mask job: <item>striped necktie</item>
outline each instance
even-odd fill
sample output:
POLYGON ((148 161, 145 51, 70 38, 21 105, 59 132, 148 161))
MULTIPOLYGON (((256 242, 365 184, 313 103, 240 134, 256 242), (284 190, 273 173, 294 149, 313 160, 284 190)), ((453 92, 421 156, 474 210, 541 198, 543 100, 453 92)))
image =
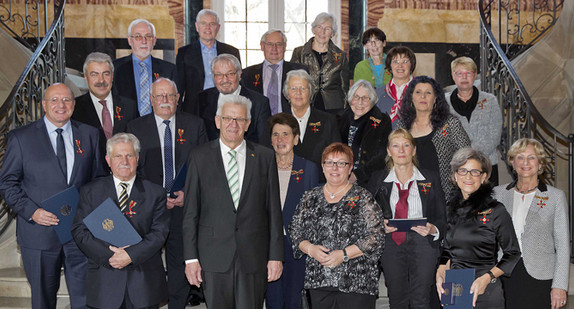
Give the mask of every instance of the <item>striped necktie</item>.
POLYGON ((144 62, 140 62, 141 69, 140 74, 140 85, 139 102, 138 109, 141 116, 147 115, 151 112, 150 93, 150 74, 144 62))
POLYGON ((237 209, 240 195, 239 190, 239 182, 238 165, 236 157, 236 151, 231 149, 228 153, 230 158, 228 162, 226 174, 231 194, 235 208, 237 209))
POLYGON ((124 212, 125 209, 127 205, 128 196, 127 191, 128 183, 123 183, 124 182, 120 183, 120 185, 122 188, 122 192, 120 193, 119 200, 119 206, 121 211, 124 212))

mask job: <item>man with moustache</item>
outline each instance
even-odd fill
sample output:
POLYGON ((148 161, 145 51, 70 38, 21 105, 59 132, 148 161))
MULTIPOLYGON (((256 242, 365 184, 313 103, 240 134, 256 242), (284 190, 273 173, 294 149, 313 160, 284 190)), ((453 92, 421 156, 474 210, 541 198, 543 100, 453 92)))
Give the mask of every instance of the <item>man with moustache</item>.
POLYGON ((56 308, 57 294, 60 284, 61 270, 63 265, 72 308, 86 308, 86 279, 87 259, 73 240, 62 245, 53 227, 59 224, 59 220, 56 215, 41 208, 41 202, 72 186, 80 187, 102 174, 98 145, 99 133, 97 129, 70 119, 75 106, 73 94, 65 84, 57 83, 48 87, 43 95, 42 104, 45 116, 36 121, 8 132, 6 149, 0 174, 0 195, 17 216, 17 238, 21 253, 24 268, 31 290, 32 308, 56 308))
POLYGON ((161 77, 165 77, 175 81, 176 75, 176 69, 174 64, 151 56, 151 54, 156 42, 156 33, 154 25, 145 19, 136 19, 128 26, 128 42, 132 50, 132 54, 114 61, 115 70, 114 79, 114 88, 117 89, 119 95, 127 97, 137 102, 139 116, 143 116, 152 112, 151 101, 150 103, 151 83, 161 77))
POLYGON ((195 25, 196 30, 199 35, 199 40, 194 40, 188 45, 181 47, 178 51, 176 59, 177 74, 179 79, 177 83, 181 96, 182 102, 182 110, 200 116, 199 110, 198 94, 202 91, 214 87, 214 83, 211 66, 212 61, 216 56, 224 53, 233 55, 239 60, 241 59, 237 48, 219 41, 215 40, 220 28, 220 19, 215 11, 207 9, 203 9, 197 15, 195 25))
MULTIPOLYGON (((138 117, 137 103, 129 98, 119 96, 116 91, 112 91, 114 68, 111 57, 106 54, 98 52, 92 52, 86 58, 83 67, 84 77, 88 85, 89 92, 76 98, 76 105, 71 118, 92 126, 98 128, 100 132, 100 149, 102 157, 105 153, 105 146, 106 142, 113 134, 125 131, 128 122, 138 117)), ((107 165, 104 164, 107 170, 107 165)))
POLYGON ((244 96, 252 102, 251 113, 251 124, 245 134, 245 139, 257 143, 261 140, 267 140, 268 132, 266 124, 267 119, 271 117, 271 111, 269 105, 269 101, 265 96, 244 87, 240 86, 241 66, 240 62, 235 56, 228 54, 221 54, 214 58, 211 65, 215 87, 205 90, 199 94, 200 110, 200 115, 205 122, 210 141, 219 138, 218 128, 216 126, 215 118, 218 105, 218 101, 221 96, 232 94, 244 96))
POLYGON ((176 199, 169 196, 176 173, 185 163, 192 148, 208 141, 204 124, 200 117, 182 112, 176 112, 179 96, 176 85, 172 80, 161 78, 152 83, 152 91, 151 100, 153 108, 153 113, 139 118, 129 123, 126 131, 135 135, 141 142, 141 149, 138 169, 142 177, 164 187, 167 195, 167 208, 171 218, 169 234, 165 247, 165 252, 168 276, 169 304, 170 309, 181 309, 185 308, 190 290, 190 286, 185 276, 185 266, 183 258, 183 249, 182 226, 184 191, 175 191, 176 199))

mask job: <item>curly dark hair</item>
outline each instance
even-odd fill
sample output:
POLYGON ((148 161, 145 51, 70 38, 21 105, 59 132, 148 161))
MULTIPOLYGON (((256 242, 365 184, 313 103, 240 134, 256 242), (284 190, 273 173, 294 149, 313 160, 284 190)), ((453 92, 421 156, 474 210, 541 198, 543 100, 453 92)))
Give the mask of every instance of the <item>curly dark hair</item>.
POLYGON ((416 117, 416 111, 412 99, 413 93, 417 84, 422 83, 431 84, 436 99, 431 114, 431 123, 434 131, 441 128, 449 116, 450 112, 448 104, 446 101, 444 92, 440 84, 433 78, 426 76, 417 76, 409 84, 404 95, 399 113, 400 119, 407 129, 410 130, 413 123, 416 117))

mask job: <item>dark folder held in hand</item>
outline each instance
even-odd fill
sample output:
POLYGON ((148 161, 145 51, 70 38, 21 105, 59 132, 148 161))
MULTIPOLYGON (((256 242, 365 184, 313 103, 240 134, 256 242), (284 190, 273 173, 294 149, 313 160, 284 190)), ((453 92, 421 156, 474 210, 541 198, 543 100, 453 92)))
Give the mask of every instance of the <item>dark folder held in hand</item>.
POLYGON ((411 231, 411 227, 418 226, 425 226, 427 222, 427 218, 412 218, 410 219, 389 219, 387 225, 391 227, 396 227, 398 232, 406 232, 411 231))
POLYGON ((41 207, 57 216, 59 220, 58 225, 53 226, 61 243, 64 244, 71 240, 72 241, 71 228, 79 200, 79 193, 75 186, 72 186, 64 190, 41 202, 41 207))
POLYGON ((95 237, 117 247, 122 247, 139 243, 142 239, 141 237, 111 198, 107 198, 107 199, 82 220, 84 223, 95 237))
POLYGON ((441 303, 444 309, 472 309, 473 295, 469 293, 471 286, 475 279, 475 269, 456 269, 452 270, 446 270, 445 282, 443 285, 444 292, 441 296, 441 303))
POLYGON ((176 198, 175 192, 183 190, 183 189, 185 185, 187 170, 187 164, 186 166, 185 162, 179 170, 175 178, 172 186, 170 192, 170 197, 172 198, 176 198))

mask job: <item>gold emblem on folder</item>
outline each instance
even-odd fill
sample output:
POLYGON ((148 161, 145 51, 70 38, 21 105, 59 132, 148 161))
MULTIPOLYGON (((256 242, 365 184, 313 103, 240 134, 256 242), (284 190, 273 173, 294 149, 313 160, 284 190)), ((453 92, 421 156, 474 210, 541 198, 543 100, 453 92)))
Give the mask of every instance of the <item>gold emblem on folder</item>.
POLYGON ((114 225, 112 220, 110 219, 106 219, 102 222, 102 226, 104 230, 108 231, 108 232, 113 230, 114 229, 114 225))
POLYGON ((68 216, 70 215, 72 211, 72 207, 70 205, 64 204, 66 205, 62 205, 62 207, 60 209, 60 213, 64 216, 68 216))

